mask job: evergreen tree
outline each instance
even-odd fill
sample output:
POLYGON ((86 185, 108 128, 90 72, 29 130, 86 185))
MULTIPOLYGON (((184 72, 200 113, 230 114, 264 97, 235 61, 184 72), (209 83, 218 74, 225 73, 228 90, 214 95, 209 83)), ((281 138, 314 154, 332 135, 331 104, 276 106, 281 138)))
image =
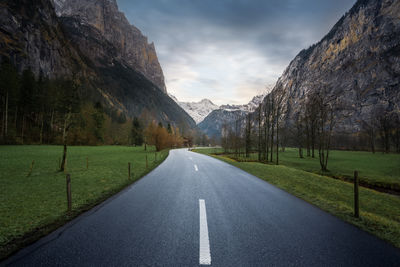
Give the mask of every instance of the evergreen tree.
POLYGON ((169 134, 172 134, 172 129, 170 123, 168 123, 167 130, 169 134))
POLYGON ((133 118, 131 136, 132 144, 136 146, 140 146, 142 145, 144 140, 143 135, 143 128, 138 118, 136 117, 133 118))

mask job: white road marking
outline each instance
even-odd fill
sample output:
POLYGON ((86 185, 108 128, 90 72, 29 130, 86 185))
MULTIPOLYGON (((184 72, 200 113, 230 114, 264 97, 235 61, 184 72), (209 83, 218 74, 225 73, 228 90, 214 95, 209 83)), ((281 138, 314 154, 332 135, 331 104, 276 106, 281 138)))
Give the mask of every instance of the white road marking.
POLYGON ((205 201, 203 199, 199 199, 200 222, 200 241, 199 260, 199 264, 202 265, 211 265, 211 256, 210 251, 209 238, 207 220, 205 201))
POLYGON ((198 171, 198 168, 196 164, 194 165, 195 171, 198 171))

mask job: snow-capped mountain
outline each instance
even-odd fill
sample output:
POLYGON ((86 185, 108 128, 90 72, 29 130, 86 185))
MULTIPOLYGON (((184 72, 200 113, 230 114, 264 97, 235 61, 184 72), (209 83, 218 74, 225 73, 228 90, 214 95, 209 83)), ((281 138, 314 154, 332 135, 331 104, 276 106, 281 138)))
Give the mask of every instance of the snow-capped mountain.
POLYGON ((263 93, 265 94, 258 95, 254 97, 253 98, 249 103, 242 105, 228 105, 230 104, 220 106, 219 109, 222 109, 228 111, 235 111, 240 110, 246 112, 253 112, 259 105, 263 100, 267 94, 268 93, 263 93))
POLYGON ((182 102, 178 101, 176 97, 172 95, 170 95, 171 98, 193 118, 196 123, 197 124, 204 120, 204 118, 208 115, 214 110, 219 109, 219 106, 213 103, 209 100, 208 99, 204 99, 198 102, 182 102))
POLYGON ((181 102, 174 96, 170 94, 168 95, 179 105, 195 120, 196 124, 200 124, 209 114, 216 110, 222 110, 226 111, 231 112, 241 111, 245 113, 252 112, 256 109, 263 100, 268 93, 273 89, 273 85, 267 85, 265 93, 255 96, 249 103, 242 105, 232 105, 228 104, 219 106, 214 104, 213 102, 208 99, 204 99, 198 102, 181 102))

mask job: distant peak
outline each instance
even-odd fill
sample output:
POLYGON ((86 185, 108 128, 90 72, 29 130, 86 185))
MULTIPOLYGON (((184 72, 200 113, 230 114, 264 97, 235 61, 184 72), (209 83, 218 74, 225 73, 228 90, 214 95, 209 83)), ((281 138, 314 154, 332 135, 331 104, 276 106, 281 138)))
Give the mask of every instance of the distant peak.
POLYGON ((199 102, 202 103, 208 103, 214 105, 212 101, 208 99, 203 99, 199 102))

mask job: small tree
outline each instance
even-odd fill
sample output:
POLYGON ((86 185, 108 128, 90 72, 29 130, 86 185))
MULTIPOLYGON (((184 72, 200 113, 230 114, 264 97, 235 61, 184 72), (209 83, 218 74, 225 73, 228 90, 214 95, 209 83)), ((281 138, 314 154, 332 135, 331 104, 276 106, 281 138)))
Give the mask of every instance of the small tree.
POLYGON ((331 142, 331 138, 332 134, 336 121, 337 117, 337 113, 339 110, 337 102, 337 96, 332 95, 328 95, 326 88, 322 88, 321 90, 313 92, 311 96, 311 102, 314 106, 316 114, 316 131, 318 138, 318 149, 320 166, 322 171, 327 171, 328 162, 331 142))
POLYGON ((300 112, 298 112, 295 116, 295 124, 296 132, 295 137, 297 144, 298 148, 299 158, 303 158, 303 149, 302 151, 303 145, 303 140, 304 132, 303 119, 300 112))
POLYGON ((249 112, 246 117, 246 122, 245 143, 245 152, 246 158, 248 158, 250 154, 251 146, 251 115, 249 112))
POLYGON ((131 139, 131 144, 137 146, 141 146, 143 143, 144 138, 143 137, 143 128, 141 124, 141 123, 137 117, 134 117, 132 122, 131 139))
POLYGON ((62 125, 63 132, 62 137, 63 149, 63 153, 60 171, 65 171, 65 165, 67 157, 67 139, 69 131, 74 124, 79 119, 79 115, 80 101, 78 94, 78 87, 77 83, 70 81, 61 82, 59 99, 58 102, 59 103, 58 107, 58 112, 62 125))

